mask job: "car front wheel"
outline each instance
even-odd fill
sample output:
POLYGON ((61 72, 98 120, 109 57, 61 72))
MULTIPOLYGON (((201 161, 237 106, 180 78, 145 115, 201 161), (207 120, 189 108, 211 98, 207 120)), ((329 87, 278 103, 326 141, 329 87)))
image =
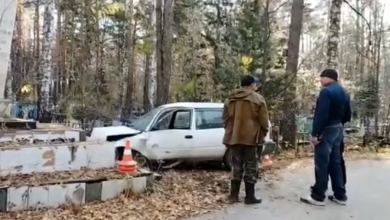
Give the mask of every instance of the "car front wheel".
POLYGON ((133 158, 138 164, 138 167, 141 168, 146 169, 150 171, 153 171, 153 167, 152 164, 149 159, 140 153, 136 151, 133 150, 132 152, 133 158))

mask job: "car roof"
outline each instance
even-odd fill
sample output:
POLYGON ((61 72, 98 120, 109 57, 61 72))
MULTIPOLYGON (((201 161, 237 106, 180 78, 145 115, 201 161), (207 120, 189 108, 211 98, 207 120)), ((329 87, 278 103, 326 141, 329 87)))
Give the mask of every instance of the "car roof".
POLYGON ((171 103, 163 105, 162 107, 166 108, 173 107, 178 107, 195 108, 223 108, 223 103, 219 103, 203 102, 178 102, 174 103, 171 103))

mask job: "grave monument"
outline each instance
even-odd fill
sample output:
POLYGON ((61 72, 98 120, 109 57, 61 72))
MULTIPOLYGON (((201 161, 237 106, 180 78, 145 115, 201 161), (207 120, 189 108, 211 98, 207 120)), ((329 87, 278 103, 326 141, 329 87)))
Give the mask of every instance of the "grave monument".
POLYGON ((10 111, 11 105, 10 107, 11 100, 5 99, 4 94, 6 85, 8 68, 10 64, 11 47, 14 28, 16 16, 17 2, 16 0, 1 0, 0 3, 0 117, 5 115, 10 117, 10 111))

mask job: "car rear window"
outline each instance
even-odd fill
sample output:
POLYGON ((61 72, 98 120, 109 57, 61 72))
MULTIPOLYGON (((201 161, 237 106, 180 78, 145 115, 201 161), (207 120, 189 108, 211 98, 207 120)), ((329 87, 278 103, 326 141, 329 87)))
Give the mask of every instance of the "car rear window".
POLYGON ((211 109, 195 109, 196 125, 196 129, 208 129, 223 128, 223 118, 222 120, 223 114, 223 109, 219 109, 213 108, 211 109))

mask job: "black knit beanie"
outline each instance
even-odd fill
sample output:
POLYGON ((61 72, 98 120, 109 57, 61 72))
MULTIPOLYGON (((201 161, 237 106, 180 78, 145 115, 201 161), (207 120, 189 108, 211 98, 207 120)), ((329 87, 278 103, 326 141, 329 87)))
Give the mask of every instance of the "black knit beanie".
POLYGON ((325 77, 330 78, 336 81, 338 81, 338 74, 336 70, 332 69, 326 69, 322 71, 320 75, 320 77, 325 77))
POLYGON ((241 80, 241 86, 243 87, 250 86, 252 84, 258 84, 259 82, 259 80, 257 78, 250 75, 246 75, 242 77, 241 80))

